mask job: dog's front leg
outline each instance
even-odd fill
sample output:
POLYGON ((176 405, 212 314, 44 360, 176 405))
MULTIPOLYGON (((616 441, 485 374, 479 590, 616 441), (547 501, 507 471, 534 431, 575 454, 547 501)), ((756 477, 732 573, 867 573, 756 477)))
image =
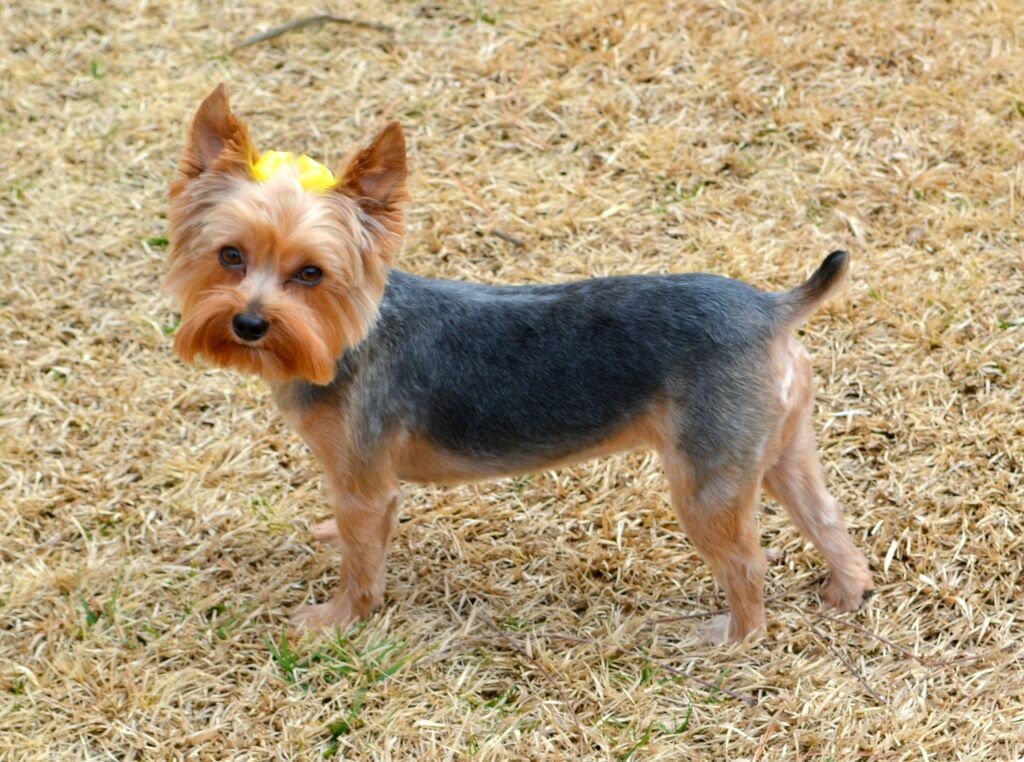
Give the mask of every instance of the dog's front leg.
POLYGON ((334 488, 332 498, 338 543, 342 553, 339 581, 332 598, 327 603, 302 606, 293 614, 292 621, 298 626, 310 628, 345 626, 368 615, 381 601, 385 584, 385 561, 388 544, 394 529, 401 500, 401 494, 397 487, 384 488, 358 489, 353 486, 345 488, 334 488))

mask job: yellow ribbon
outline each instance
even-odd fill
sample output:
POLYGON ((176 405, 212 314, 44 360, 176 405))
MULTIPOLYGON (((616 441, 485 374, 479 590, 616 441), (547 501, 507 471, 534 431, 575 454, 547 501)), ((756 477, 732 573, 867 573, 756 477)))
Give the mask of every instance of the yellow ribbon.
POLYGON ((325 190, 335 185, 336 179, 331 170, 313 159, 303 154, 296 158, 291 152, 269 151, 264 152, 252 167, 253 174, 256 179, 262 181, 269 180, 286 167, 293 167, 303 188, 310 191, 320 191, 325 190))

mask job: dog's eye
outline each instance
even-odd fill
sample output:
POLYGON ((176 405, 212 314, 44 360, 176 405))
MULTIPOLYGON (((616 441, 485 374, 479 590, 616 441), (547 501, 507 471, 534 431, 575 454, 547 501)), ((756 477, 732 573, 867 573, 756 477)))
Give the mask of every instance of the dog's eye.
POLYGON ((219 253, 219 258, 222 265, 229 269, 244 269, 244 260, 240 251, 235 247, 229 246, 221 249, 219 253))
POLYGON ((294 277, 295 280, 305 285, 315 285, 320 282, 323 276, 322 270, 315 266, 307 266, 299 270, 294 277))

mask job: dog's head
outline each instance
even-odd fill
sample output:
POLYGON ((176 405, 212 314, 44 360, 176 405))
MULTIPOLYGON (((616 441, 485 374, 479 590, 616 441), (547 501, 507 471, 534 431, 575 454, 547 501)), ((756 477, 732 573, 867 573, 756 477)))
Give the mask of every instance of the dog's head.
POLYGON ((193 121, 170 195, 171 260, 165 287, 179 302, 183 320, 174 343, 176 353, 189 363, 201 355, 218 365, 256 373, 275 383, 299 378, 324 385, 334 377, 336 362, 345 349, 363 340, 374 322, 391 260, 403 235, 403 206, 408 198, 405 142, 400 125, 393 121, 348 161, 333 184, 316 191, 305 188, 297 165, 287 162, 267 180, 258 180, 253 170, 258 157, 244 124, 231 113, 225 87, 220 84, 201 105, 193 121))

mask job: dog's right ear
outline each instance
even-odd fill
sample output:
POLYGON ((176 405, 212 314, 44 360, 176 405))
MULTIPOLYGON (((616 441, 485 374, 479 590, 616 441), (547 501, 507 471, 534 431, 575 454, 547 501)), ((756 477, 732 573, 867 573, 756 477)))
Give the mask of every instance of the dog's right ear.
POLYGON ((251 176, 251 166, 257 154, 250 141, 245 125, 231 113, 226 86, 221 82, 199 107, 189 132, 187 145, 178 166, 181 176, 191 179, 209 171, 217 171, 251 176))

